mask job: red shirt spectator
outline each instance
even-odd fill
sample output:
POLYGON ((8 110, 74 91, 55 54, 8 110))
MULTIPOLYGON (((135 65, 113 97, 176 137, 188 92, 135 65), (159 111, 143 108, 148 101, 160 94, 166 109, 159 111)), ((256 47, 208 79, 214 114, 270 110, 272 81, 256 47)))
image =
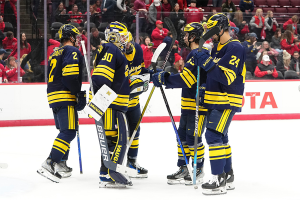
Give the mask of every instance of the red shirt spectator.
POLYGON ((59 47, 60 46, 60 42, 56 41, 58 40, 49 39, 50 46, 48 46, 47 51, 47 58, 46 62, 44 59, 40 64, 41 65, 45 65, 49 64, 47 62, 50 56, 54 51, 54 49, 59 47))
MULTIPOLYGON (((9 0, 10 5, 14 13, 13 13, 16 19, 16 22, 15 22, 17 25, 17 12, 15 4, 17 3, 17 0, 9 0)), ((5 4, 7 0, 0 0, 0 13, 4 13, 5 5, 5 4)))
POLYGON ((168 29, 163 28, 163 22, 159 20, 157 21, 156 22, 156 27, 153 31, 151 35, 152 40, 154 44, 153 47, 153 49, 155 49, 162 43, 163 39, 167 36, 168 30, 168 29))
POLYGON ((298 34, 297 31, 297 24, 299 20, 297 15, 294 15, 293 17, 283 24, 283 29, 286 30, 287 26, 287 25, 292 24, 293 28, 294 28, 296 36, 298 34))
POLYGON ((186 10, 185 15, 186 20, 186 24, 188 24, 192 22, 199 22, 203 20, 203 15, 202 10, 199 10, 201 9, 196 7, 196 3, 192 2, 190 5, 192 6, 190 8, 189 6, 186 10))
POLYGON ((280 41, 281 48, 282 50, 286 50, 289 54, 293 55, 294 51, 299 51, 298 47, 296 46, 298 45, 294 45, 294 41, 293 34, 292 35, 291 31, 286 30, 283 35, 283 38, 281 42, 280 41))
POLYGON ((146 5, 144 1, 145 0, 135 0, 134 3, 134 10, 139 11, 145 11, 143 12, 139 12, 139 17, 141 18, 145 18, 146 16, 145 14, 147 10, 146 9, 146 5))
POLYGON ((145 67, 148 68, 150 66, 152 57, 153 57, 153 53, 152 48, 153 48, 153 44, 148 36, 146 36, 144 40, 145 45, 143 44, 142 43, 141 47, 143 50, 143 55, 145 67))
POLYGON ((260 77, 258 78, 264 77, 270 75, 272 75, 268 77, 272 78, 272 77, 276 78, 278 77, 278 73, 275 66, 270 63, 270 60, 268 55, 264 55, 262 61, 257 66, 254 73, 256 77, 260 77))
POLYGON ((78 12, 78 6, 75 4, 74 3, 72 10, 73 11, 69 11, 68 14, 70 14, 70 21, 73 22, 80 24, 82 23, 82 13, 80 12, 78 12))
MULTIPOLYGON (((29 54, 31 51, 31 45, 27 42, 25 33, 22 33, 21 36, 21 41, 22 41, 20 45, 21 49, 20 50, 20 58, 25 54, 29 54)), ((13 56, 17 59, 18 58, 17 51, 17 46, 18 46, 16 43, 15 45, 12 52, 11 53, 8 57, 13 56)))
MULTIPOLYGON (((15 60, 17 60, 12 56, 8 58, 8 66, 5 67, 6 77, 7 75, 8 81, 9 83, 16 82, 18 82, 18 68, 17 64, 15 60)), ((25 71, 20 67, 20 76, 23 77, 21 76, 25 75, 25 71)))
POLYGON ((101 6, 101 1, 99 0, 97 0, 93 6, 95 11, 97 12, 101 12, 101 8, 100 10, 101 6))
POLYGON ((0 31, 4 32, 5 26, 5 24, 3 20, 3 18, 0 14, 0 31))
POLYGON ((172 7, 168 0, 163 0, 162 8, 163 14, 163 19, 165 17, 169 17, 171 10, 172 12, 172 7))
POLYGON ((160 6, 155 6, 157 11, 157 20, 161 20, 162 11, 162 7, 159 5, 160 6))
POLYGON ((78 36, 79 40, 78 42, 80 42, 79 44, 80 48, 79 49, 82 54, 83 55, 84 55, 81 43, 82 40, 83 41, 85 42, 85 48, 87 51, 87 37, 83 34, 81 34, 79 38, 78 36))
POLYGON ((8 81, 6 75, 5 69, 3 65, 1 63, 0 65, 0 78, 2 78, 2 82, 7 83, 8 81))
POLYGON ((9 32, 8 30, 7 35, 4 39, 3 38, 2 45, 4 49, 13 49, 14 47, 17 43, 17 39, 16 38, 15 39, 13 34, 10 30, 9 32))
POLYGON ((182 10, 186 9, 187 7, 187 1, 185 0, 177 0, 177 2, 179 5, 179 9, 182 10))

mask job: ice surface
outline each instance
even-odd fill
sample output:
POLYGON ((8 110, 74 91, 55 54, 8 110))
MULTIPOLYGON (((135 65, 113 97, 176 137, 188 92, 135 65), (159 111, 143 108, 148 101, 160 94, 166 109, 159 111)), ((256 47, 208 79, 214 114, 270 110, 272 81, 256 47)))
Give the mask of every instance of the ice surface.
MULTIPOLYGON (((197 199, 259 200, 272 199, 300 199, 300 193, 298 188, 299 178, 299 142, 300 136, 298 127, 300 120, 287 120, 283 121, 233 121, 229 133, 230 143, 232 147, 233 165, 236 189, 221 196, 203 196, 200 186, 198 190, 184 185, 167 185, 166 175, 173 173, 177 170, 177 148, 175 136, 171 123, 153 123, 141 125, 140 147, 138 161, 141 166, 149 169, 149 179, 132 179, 133 186, 125 189, 100 189, 98 176, 100 163, 100 153, 98 141, 94 125, 80 125, 81 146, 83 163, 83 174, 79 173, 78 153, 76 138, 71 144, 71 150, 68 165, 73 168, 73 175, 67 179, 62 179, 60 183, 54 183, 36 173, 42 162, 47 158, 54 140, 58 133, 54 126, 28 127, 0 128, 0 163, 8 163, 8 169, 0 169, 0 200, 12 199, 21 200, 42 200, 46 199, 57 200, 89 200, 98 199, 102 200, 115 199, 125 200, 154 199, 166 199, 170 200, 197 199)), ((205 181, 210 178, 210 168, 207 147, 206 145, 205 162, 205 181)), ((205 145, 205 138, 202 139, 205 145)))

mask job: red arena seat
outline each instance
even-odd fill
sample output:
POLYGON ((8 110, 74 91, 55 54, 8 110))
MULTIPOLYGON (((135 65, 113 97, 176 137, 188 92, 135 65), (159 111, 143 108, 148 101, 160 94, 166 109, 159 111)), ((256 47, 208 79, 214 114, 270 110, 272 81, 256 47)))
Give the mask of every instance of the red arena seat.
POLYGON ((281 0, 278 2, 281 7, 291 7, 290 2, 290 0, 281 0))
POLYGON ((267 0, 256 0, 255 3, 256 7, 268 7, 268 5, 266 1, 267 0))
POLYGON ((293 14, 291 13, 295 14, 293 13, 298 14, 299 12, 299 11, 298 7, 293 7, 295 8, 287 8, 288 15, 289 14, 293 14))
POLYGON ((275 10, 276 14, 281 14, 279 15, 283 14, 287 14, 287 9, 286 8, 282 8, 276 7, 275 10))
POLYGON ((299 0, 290 0, 290 2, 291 6, 296 7, 300 7, 299 0))
POLYGON ((280 7, 278 3, 278 0, 267 0, 267 3, 269 7, 280 7))
POLYGON ((274 13, 275 12, 275 8, 273 7, 264 7, 266 8, 261 8, 263 9, 263 13, 266 14, 267 14, 268 11, 272 11, 274 13))

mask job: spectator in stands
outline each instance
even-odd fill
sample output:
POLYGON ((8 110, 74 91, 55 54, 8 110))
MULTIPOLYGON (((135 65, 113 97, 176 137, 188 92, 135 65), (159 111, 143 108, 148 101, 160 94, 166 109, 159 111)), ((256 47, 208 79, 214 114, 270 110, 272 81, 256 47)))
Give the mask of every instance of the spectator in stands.
MULTIPOLYGON (((54 39, 49 39, 48 41, 47 56, 47 60, 49 60, 50 55, 54 52, 56 48, 59 48, 60 44, 59 39, 59 35, 57 32, 54 39)), ((80 28, 82 27, 77 27, 80 28)))
POLYGON ((245 62, 246 66, 246 70, 251 72, 253 76, 255 69, 255 68, 257 64, 256 58, 256 54, 257 54, 261 47, 262 46, 258 46, 257 48, 256 43, 257 35, 254 33, 249 33, 246 37, 246 39, 243 43, 244 49, 245 47, 246 55, 246 60, 245 62))
POLYGON ((164 71, 174 73, 172 74, 176 74, 182 72, 182 71, 184 67, 184 61, 182 57, 177 53, 175 53, 174 55, 175 57, 175 59, 173 65, 174 66, 170 66, 166 67, 164 71))
POLYGON ((283 24, 283 29, 286 30, 288 25, 291 24, 293 27, 294 32, 291 33, 295 33, 295 35, 298 35, 297 28, 297 24, 299 21, 299 19, 297 15, 294 15, 293 17, 283 24))
POLYGON ((8 81, 6 75, 5 69, 4 65, 0 64, 0 76, 1 80, 0 78, 0 84, 3 83, 7 83, 8 81))
POLYGON ((213 7, 222 7, 222 1, 224 0, 213 0, 213 7))
POLYGON ((14 38, 13 32, 9 31, 8 31, 6 35, 6 36, 2 42, 2 44, 3 48, 8 52, 6 53, 11 53, 11 52, 16 44, 17 44, 17 40, 18 39, 14 38))
POLYGON ((268 11, 266 16, 264 25, 266 28, 266 40, 269 42, 271 42, 272 38, 277 27, 279 27, 279 26, 275 18, 273 18, 273 13, 272 11, 268 11))
POLYGON ((296 72, 298 76, 299 74, 300 76, 300 70, 299 66, 300 68, 299 64, 300 60, 299 56, 299 52, 295 51, 293 54, 292 58, 291 59, 290 66, 289 70, 292 70, 296 72))
POLYGON ((169 1, 170 0, 163 0, 162 8, 163 16, 163 20, 165 17, 169 17, 171 10, 172 12, 172 7, 169 1))
POLYGON ((212 8, 211 13, 208 14, 206 21, 215 14, 217 14, 217 12, 215 8, 212 8))
MULTIPOLYGON (((77 36, 77 40, 80 52, 83 54, 81 55, 84 55, 82 47, 81 41, 84 41, 86 51, 87 49, 87 37, 83 34, 83 30, 85 30, 81 27, 79 27, 77 28, 80 34, 77 36)), ((93 6, 92 8, 94 9, 93 6)))
POLYGON ((147 10, 146 9, 146 5, 144 0, 135 0, 134 5, 134 10, 139 11, 139 32, 146 32, 146 28, 147 24, 146 19, 147 10))
MULTIPOLYGON (((151 31, 153 31, 155 29, 156 23, 159 19, 160 22, 162 19, 162 6, 160 1, 158 0, 154 0, 152 4, 150 5, 149 10, 149 14, 148 19, 150 23, 151 27, 151 31)), ((153 41, 153 38, 152 39, 153 41)))
POLYGON ((70 20, 71 22, 78 23, 79 25, 83 22, 82 18, 82 14, 83 13, 79 12, 78 7, 76 4, 73 4, 72 10, 67 13, 70 15, 70 20))
POLYGON ((190 7, 187 8, 185 12, 186 23, 188 24, 192 22, 201 22, 203 19, 203 13, 201 8, 197 8, 196 5, 196 0, 191 0, 191 2, 190 7))
POLYGON ((3 20, 3 18, 0 14, 0 31, 4 32, 5 26, 5 24, 3 20))
POLYGON ((298 47, 296 46, 295 46, 294 42, 294 38, 291 36, 293 36, 291 31, 287 30, 286 30, 283 35, 282 37, 281 44, 280 42, 281 48, 282 50, 286 50, 288 53, 292 55, 294 52, 295 51, 299 51, 298 47))
POLYGON ((59 5, 61 4, 62 0, 54 0, 50 1, 52 2, 52 10, 51 23, 53 23, 55 21, 56 11, 59 5))
POLYGON ((143 55, 145 67, 148 68, 150 66, 152 57, 153 57, 153 53, 152 49, 153 47, 153 43, 151 43, 151 40, 149 36, 146 36, 144 39, 144 41, 141 45, 141 46, 143 50, 143 55))
POLYGON ((262 48, 259 51, 257 55, 258 58, 263 51, 267 51, 269 57, 271 61, 275 64, 276 64, 276 57, 277 57, 279 53, 274 49, 270 47, 269 43, 266 41, 265 40, 262 44, 262 48))
POLYGON ((236 11, 236 7, 234 3, 233 4, 232 0, 227 0, 225 1, 227 2, 223 3, 222 8, 222 12, 226 13, 230 13, 230 19, 232 19, 234 14, 236 11))
MULTIPOLYGON (((94 5, 90 5, 89 10, 90 22, 94 23, 96 27, 99 27, 100 23, 99 13, 96 11, 95 10, 93 6, 94 5)), ((85 24, 87 19, 86 16, 88 16, 87 12, 85 12, 85 16, 83 16, 84 18, 85 24)))
POLYGON ((65 15, 67 14, 66 12, 66 8, 65 10, 63 2, 60 2, 60 3, 55 11, 55 21, 58 22, 62 22, 60 23, 66 24, 69 20, 69 15, 65 15))
MULTIPOLYGON (((20 45, 21 49, 20 50, 20 58, 25 54, 29 54, 31 51, 31 45, 27 42, 26 35, 25 33, 21 33, 20 38, 21 38, 20 45)), ((13 50, 9 56, 7 57, 13 56, 17 59, 18 59, 17 50, 17 45, 18 47, 17 42, 14 46, 13 50)))
POLYGON ((264 26, 265 20, 263 16, 262 17, 263 12, 262 9, 257 9, 256 11, 256 15, 252 17, 251 22, 250 20, 250 25, 258 37, 258 41, 261 41, 261 35, 262 29, 264 26))
POLYGON ((184 10, 187 8, 187 0, 177 0, 177 4, 179 5, 179 9, 183 11, 184 10))
POLYGON ((93 6, 95 11, 100 12, 101 12, 101 1, 100 0, 96 0, 95 4, 93 6))
POLYGON ((116 4, 116 1, 114 0, 107 0, 103 1, 103 2, 101 6, 102 18, 103 23, 104 22, 108 22, 109 23, 113 21, 114 21, 114 8, 116 4))
POLYGON ((237 34, 239 40, 242 41, 245 35, 246 34, 250 32, 249 29, 248 25, 244 19, 243 21, 243 13, 239 10, 235 12, 235 16, 233 20, 233 22, 240 31, 239 30, 238 36, 237 34))
MULTIPOLYGON (((6 67, 5 68, 7 78, 9 83, 18 82, 18 65, 17 65, 15 57, 12 56, 8 58, 8 63, 6 67)), ((25 72, 20 66, 20 77, 22 77, 25 73, 25 72)))
POLYGON ((87 11, 87 0, 82 0, 77 3, 78 9, 81 13, 86 13, 87 11))
POLYGON ((153 31, 151 35, 152 40, 154 44, 153 47, 154 50, 162 43, 165 37, 166 37, 168 32, 170 32, 167 30, 169 29, 163 28, 163 22, 159 20, 157 21, 156 22, 156 27, 153 31))
POLYGON ((292 38, 297 39, 298 39, 298 37, 296 33, 295 35, 295 30, 292 24, 288 24, 286 28, 286 31, 290 31, 292 34, 292 38))
MULTIPOLYGON (((263 50, 257 60, 257 63, 260 63, 261 62, 264 55, 268 55, 268 51, 264 50, 264 52, 263 50)), ((272 62, 272 61, 271 60, 271 62, 272 62)))
POLYGON ((272 38, 271 47, 274 48, 277 52, 282 53, 283 49, 282 51, 280 43, 281 41, 281 29, 279 28, 277 28, 274 34, 274 36, 272 36, 272 38))
POLYGON ((92 53, 93 58, 96 54, 97 50, 100 46, 102 40, 105 40, 105 36, 104 33, 100 32, 99 32, 97 28, 92 28, 91 31, 92 34, 90 38, 90 41, 92 53))
POLYGON ((177 39, 180 39, 181 32, 181 28, 183 27, 185 23, 185 19, 183 15, 183 11, 181 10, 180 9, 179 5, 180 4, 176 3, 173 9, 171 15, 170 13, 170 18, 173 23, 177 33, 177 39))
POLYGON ((254 1, 252 0, 240 0, 239 6, 240 10, 244 13, 244 20, 248 23, 249 23, 252 16, 251 12, 254 10, 254 1))
POLYGON ((4 14, 3 15, 3 21, 5 22, 9 22, 14 26, 12 27, 17 27, 17 11, 16 6, 17 0, 0 0, 0 8, 1 6, 0 13, 4 14))
POLYGON ((264 55, 262 60, 261 63, 258 64, 255 70, 255 77, 266 79, 273 79, 278 77, 278 74, 275 65, 271 64, 270 60, 268 55, 264 55))
POLYGON ((284 74, 285 79, 286 77, 285 71, 289 70, 291 59, 291 55, 285 50, 283 50, 282 54, 279 55, 277 64, 276 65, 276 69, 277 71, 282 73, 283 74, 284 74))
POLYGON ((0 49, 0 64, 3 64, 1 65, 6 66, 5 61, 4 63, 3 58, 6 53, 5 49, 0 49))

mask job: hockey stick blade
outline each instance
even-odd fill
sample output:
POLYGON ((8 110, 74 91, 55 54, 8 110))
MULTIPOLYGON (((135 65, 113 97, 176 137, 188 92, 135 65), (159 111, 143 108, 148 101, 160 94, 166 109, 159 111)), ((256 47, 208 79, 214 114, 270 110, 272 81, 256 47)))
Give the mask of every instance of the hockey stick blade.
POLYGON ((219 34, 221 30, 220 29, 218 26, 216 26, 214 27, 207 32, 207 33, 202 36, 199 42, 199 47, 198 52, 201 52, 202 50, 202 48, 205 42, 214 35, 219 34))

